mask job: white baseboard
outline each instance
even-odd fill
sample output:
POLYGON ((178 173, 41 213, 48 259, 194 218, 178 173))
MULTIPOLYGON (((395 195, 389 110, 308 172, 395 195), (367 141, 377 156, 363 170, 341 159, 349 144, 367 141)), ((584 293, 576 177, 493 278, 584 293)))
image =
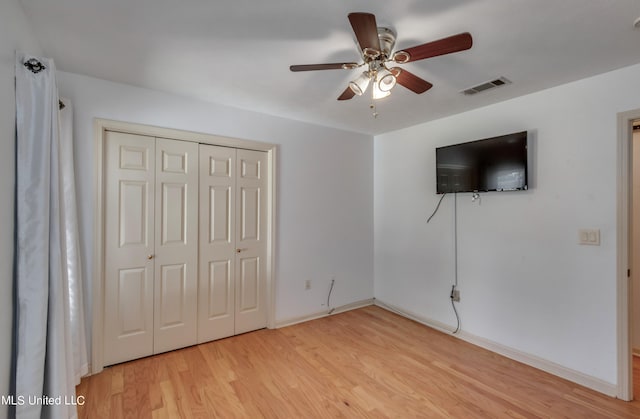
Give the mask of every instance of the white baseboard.
POLYGON ((452 334, 455 329, 444 323, 431 319, 427 319, 419 315, 407 310, 402 309, 390 304, 386 303, 376 298, 373 304, 388 311, 392 312, 401 316, 415 321, 431 328, 447 334, 452 334))
POLYGON ((371 299, 361 300, 337 307, 331 310, 331 312, 328 310, 317 312, 303 316, 276 321, 275 328, 281 328, 308 321, 313 320, 348 311, 372 305, 374 304, 374 300, 372 297, 371 299))
POLYGON ((509 347, 487 339, 462 331, 452 335, 454 328, 443 323, 423 317, 419 315, 384 302, 376 298, 374 304, 382 308, 432 328, 441 332, 446 333, 475 345, 522 363, 533 367, 591 389, 612 397, 616 397, 617 393, 617 386, 613 384, 600 379, 563 366, 547 360, 509 347))

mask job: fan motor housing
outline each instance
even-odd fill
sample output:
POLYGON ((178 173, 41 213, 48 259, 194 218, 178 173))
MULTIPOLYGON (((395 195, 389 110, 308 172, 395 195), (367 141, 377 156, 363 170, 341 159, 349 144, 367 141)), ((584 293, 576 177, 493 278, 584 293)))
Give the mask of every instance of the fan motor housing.
POLYGON ((385 56, 385 57, 389 57, 394 46, 396 41, 396 36, 397 36, 396 32, 392 29, 387 27, 378 27, 378 36, 380 43, 381 50, 381 54, 385 56))

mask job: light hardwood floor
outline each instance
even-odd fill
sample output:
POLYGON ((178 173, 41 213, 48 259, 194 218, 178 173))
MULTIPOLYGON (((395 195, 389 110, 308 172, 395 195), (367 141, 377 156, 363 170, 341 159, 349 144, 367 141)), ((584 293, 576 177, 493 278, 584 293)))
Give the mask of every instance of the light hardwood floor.
MULTIPOLYGON (((372 306, 276 330, 263 330, 113 366, 97 375, 84 379, 76 391, 86 398, 86 404, 78 409, 80 418, 369 418, 504 418, 640 418, 640 402, 625 402, 614 399, 477 347, 379 308, 372 306)), ((640 377, 640 368, 634 376, 640 377)))

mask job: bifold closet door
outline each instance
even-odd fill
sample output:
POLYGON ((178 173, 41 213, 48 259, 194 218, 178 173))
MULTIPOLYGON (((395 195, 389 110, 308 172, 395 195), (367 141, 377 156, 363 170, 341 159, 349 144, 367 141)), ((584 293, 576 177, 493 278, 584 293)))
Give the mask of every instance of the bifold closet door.
POLYGON ((105 226, 104 319, 104 364, 108 365, 153 354, 154 262, 153 258, 155 242, 154 217, 155 187, 155 138, 111 132, 107 132, 105 139, 105 226))
POLYGON ((267 219, 267 153, 249 150, 237 149, 236 178, 236 209, 238 216, 236 224, 236 264, 235 333, 238 334, 267 327, 266 293, 267 245, 266 246, 268 224, 267 219))
POLYGON ((194 143, 113 132, 107 132, 105 166, 105 306, 104 363, 108 365, 191 345, 196 343, 197 325, 198 181, 198 146, 194 143))
POLYGON ((200 237, 199 260, 200 272, 198 300, 198 343, 205 342, 234 335, 235 312, 234 308, 235 248, 235 183, 236 149, 201 144, 199 156, 200 162, 200 237))
POLYGON ((154 353, 159 353, 195 344, 197 339, 198 235, 198 143, 164 139, 156 139, 155 216, 155 256, 154 311, 154 353))
POLYGON ((200 272, 198 313, 198 342, 204 342, 266 327, 266 240, 267 234, 266 181, 266 153, 253 151, 206 145, 200 145, 200 272))

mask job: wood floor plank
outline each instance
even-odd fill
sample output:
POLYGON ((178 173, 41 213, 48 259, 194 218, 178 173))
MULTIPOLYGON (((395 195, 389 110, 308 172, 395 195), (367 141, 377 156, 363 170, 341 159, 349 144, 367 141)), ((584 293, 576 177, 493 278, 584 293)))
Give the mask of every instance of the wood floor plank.
MULTIPOLYGON (((501 356, 376 307, 372 306, 276 330, 263 330, 121 364, 106 369, 100 374, 85 378, 77 388, 77 394, 86 397, 86 404, 79 407, 79 418, 338 418, 576 418, 640 418, 640 402, 623 402, 501 356)), ((640 384, 640 358, 634 358, 635 382, 640 384)), ((636 395, 640 393, 640 385, 636 384, 636 395)))

